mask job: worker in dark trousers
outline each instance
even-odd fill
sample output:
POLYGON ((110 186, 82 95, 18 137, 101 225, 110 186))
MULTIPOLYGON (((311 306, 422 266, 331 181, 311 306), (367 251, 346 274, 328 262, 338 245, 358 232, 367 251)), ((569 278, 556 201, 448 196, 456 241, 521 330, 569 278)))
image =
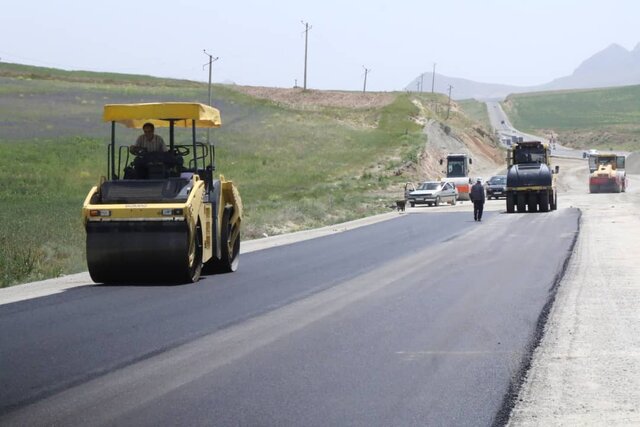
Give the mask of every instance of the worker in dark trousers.
POLYGON ((474 221, 481 221, 485 199, 485 192, 483 184, 482 186, 481 178, 477 178, 476 183, 472 187, 470 191, 470 198, 473 203, 474 207, 474 221))

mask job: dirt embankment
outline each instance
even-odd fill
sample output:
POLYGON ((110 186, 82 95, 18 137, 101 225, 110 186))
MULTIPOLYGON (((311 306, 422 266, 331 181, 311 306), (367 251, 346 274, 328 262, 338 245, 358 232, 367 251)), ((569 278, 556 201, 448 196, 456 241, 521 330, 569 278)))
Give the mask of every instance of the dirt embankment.
POLYGON ((393 102, 397 94, 373 92, 369 93, 338 91, 303 90, 302 88, 279 88, 244 86, 234 86, 234 89, 240 92, 257 98, 269 100, 281 105, 298 109, 309 110, 328 107, 333 107, 357 109, 378 108, 385 106, 393 102))
POLYGON ((445 159, 449 153, 464 153, 469 155, 473 162, 470 168, 470 177, 482 177, 486 179, 506 168, 504 159, 505 155, 503 151, 492 144, 491 140, 480 130, 475 128, 467 129, 454 129, 439 121, 431 119, 425 124, 424 131, 427 136, 427 142, 419 166, 419 173, 426 179, 438 179, 443 176, 444 166, 439 164, 439 159, 445 159))
MULTIPOLYGON (((497 147, 487 132, 478 125, 470 125, 467 119, 461 116, 461 111, 454 102, 451 107, 451 119, 447 120, 443 118, 442 106, 436 103, 432 105, 413 100, 419 111, 418 116, 413 119, 422 126, 427 137, 427 142, 417 164, 403 165, 395 174, 407 174, 407 180, 419 180, 438 179, 443 176, 443 168, 438 161, 451 153, 468 153, 473 160, 471 171, 471 177, 480 176, 487 179, 492 175, 499 173, 505 168, 504 151, 497 147)), ((379 92, 363 93, 359 92, 304 90, 300 88, 279 88, 244 86, 233 86, 240 92, 261 99, 266 99, 281 105, 297 109, 312 110, 329 107, 356 109, 381 108, 393 102, 398 94, 379 92)))

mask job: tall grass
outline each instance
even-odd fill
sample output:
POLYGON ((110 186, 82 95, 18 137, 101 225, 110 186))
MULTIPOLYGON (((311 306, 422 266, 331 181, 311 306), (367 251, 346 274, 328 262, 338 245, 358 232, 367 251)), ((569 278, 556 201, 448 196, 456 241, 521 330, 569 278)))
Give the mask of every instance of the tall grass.
POLYGON ((99 153, 103 151, 99 141, 73 137, 71 141, 52 140, 39 142, 24 141, 8 144, 0 143, 0 206, 0 284, 4 286, 24 281, 54 277, 64 273, 80 271, 84 263, 83 237, 81 232, 80 209, 84 196, 91 184, 96 182, 94 178, 99 153))

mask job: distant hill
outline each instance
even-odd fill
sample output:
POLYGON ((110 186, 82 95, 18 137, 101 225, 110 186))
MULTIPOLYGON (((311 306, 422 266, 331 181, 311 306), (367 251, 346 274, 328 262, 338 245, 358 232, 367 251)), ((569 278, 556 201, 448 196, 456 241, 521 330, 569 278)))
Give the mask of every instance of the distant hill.
POLYGON ((640 84, 632 86, 554 91, 510 95, 501 104, 514 127, 528 133, 546 135, 552 130, 563 145, 584 149, 594 148, 603 150, 640 151, 640 84))
POLYGON ((556 79, 549 83, 538 87, 543 90, 575 89, 624 86, 640 84, 640 43, 630 52, 618 44, 613 44, 584 61, 573 73, 572 75, 556 79))
MULTIPOLYGON (((434 91, 448 94, 449 85, 454 87, 452 94, 452 99, 466 99, 473 98, 481 100, 490 99, 500 99, 510 94, 557 90, 595 88, 635 85, 640 84, 640 42, 633 50, 629 51, 617 44, 613 44, 582 62, 571 75, 559 78, 543 85, 531 86, 515 86, 477 82, 470 80, 442 75, 436 73, 434 91)), ((418 76, 404 88, 410 91, 417 91, 422 82, 424 91, 431 91, 432 73, 428 72, 418 76)))

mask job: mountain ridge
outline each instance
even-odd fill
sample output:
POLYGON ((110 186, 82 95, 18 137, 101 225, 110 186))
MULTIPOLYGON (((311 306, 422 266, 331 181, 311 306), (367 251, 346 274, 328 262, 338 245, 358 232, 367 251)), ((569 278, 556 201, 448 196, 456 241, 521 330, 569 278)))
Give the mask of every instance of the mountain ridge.
MULTIPOLYGON (((447 94, 450 84, 454 89, 451 94, 452 98, 457 100, 473 98, 478 100, 501 99, 512 93, 522 93, 561 90, 627 86, 640 84, 640 42, 631 51, 616 43, 612 43, 604 49, 587 58, 578 65, 572 74, 557 78, 545 84, 529 86, 523 86, 478 82, 472 80, 444 75, 436 73, 434 91, 447 94)), ((405 88, 405 90, 414 91, 420 87, 420 81, 431 81, 434 75, 430 72, 426 72, 414 78, 405 88)))

